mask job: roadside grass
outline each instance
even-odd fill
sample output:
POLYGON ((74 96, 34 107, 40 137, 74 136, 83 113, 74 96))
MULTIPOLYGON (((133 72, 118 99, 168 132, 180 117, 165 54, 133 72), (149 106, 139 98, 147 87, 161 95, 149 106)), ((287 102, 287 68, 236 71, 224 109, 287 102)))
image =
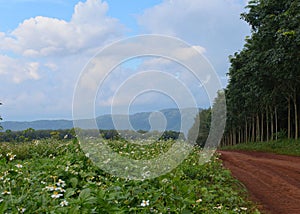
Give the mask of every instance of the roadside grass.
POLYGON ((277 141, 261 142, 252 142, 239 144, 232 146, 221 147, 220 150, 232 150, 251 151, 256 151, 272 153, 285 155, 296 156, 300 156, 300 138, 299 140, 289 139, 282 139, 277 141))
MULTIPOLYGON (((166 174, 157 178, 138 181, 122 179, 111 175, 96 167, 82 151, 77 141, 66 140, 62 141, 48 139, 33 142, 20 144, 0 143, 0 213, 105 213, 224 213, 259 213, 251 202, 247 200, 245 189, 241 188, 240 183, 232 177, 230 171, 223 168, 221 162, 216 154, 207 164, 199 164, 200 148, 195 148, 187 158, 177 168, 166 174)), ((135 149, 134 158, 139 159, 137 147, 130 148, 127 142, 109 141, 116 152, 120 152, 124 155, 130 155, 135 149)), ((150 146, 141 152, 141 157, 147 156, 146 151, 150 157, 165 150, 171 146, 173 142, 162 142, 163 147, 150 146)))

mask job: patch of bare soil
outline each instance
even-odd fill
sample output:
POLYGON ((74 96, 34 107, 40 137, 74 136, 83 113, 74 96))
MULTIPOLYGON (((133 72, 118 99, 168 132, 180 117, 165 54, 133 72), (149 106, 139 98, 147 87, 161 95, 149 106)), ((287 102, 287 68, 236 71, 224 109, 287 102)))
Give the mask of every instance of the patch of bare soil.
POLYGON ((263 213, 286 214, 300 214, 300 157, 295 157, 258 152, 234 151, 219 151, 224 167, 230 170, 233 176, 243 183, 246 187, 252 200, 258 203, 260 211, 263 213))

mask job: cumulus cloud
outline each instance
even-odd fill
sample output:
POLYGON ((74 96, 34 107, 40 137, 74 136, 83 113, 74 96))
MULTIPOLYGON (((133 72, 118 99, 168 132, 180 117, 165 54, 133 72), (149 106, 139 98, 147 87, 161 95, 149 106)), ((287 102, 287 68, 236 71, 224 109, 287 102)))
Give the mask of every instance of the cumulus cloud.
POLYGON ((216 68, 218 72, 224 74, 228 68, 228 56, 232 54, 243 46, 245 36, 249 33, 249 28, 246 23, 240 20, 240 13, 242 13, 246 4, 243 1, 237 0, 173 0, 164 0, 163 2, 153 7, 146 10, 137 18, 140 26, 144 32, 149 33, 165 34, 178 37, 188 42, 193 45, 199 45, 205 48, 205 54, 216 68))
POLYGON ((1 111, 4 119, 19 119, 50 117, 54 115, 57 117, 66 117, 71 115, 72 98, 74 88, 80 72, 88 61, 96 52, 100 48, 114 40, 121 38, 124 33, 125 27, 119 20, 108 16, 108 4, 101 0, 87 0, 84 2, 80 2, 74 7, 74 11, 69 21, 65 20, 40 16, 29 18, 20 23, 18 27, 8 32, 0 32, 0 73, 2 93, 0 97, 4 105, 1 111), (18 106, 22 107, 21 113, 17 115, 18 106))
POLYGON ((64 63, 73 63, 68 61, 69 56, 75 54, 82 59, 86 55, 90 56, 94 54, 95 50, 114 39, 119 38, 123 35, 124 27, 118 20, 107 16, 108 4, 99 0, 88 0, 85 2, 79 2, 74 8, 74 12, 70 21, 61 20, 53 18, 39 16, 27 19, 20 23, 18 27, 9 33, 0 32, 0 53, 5 53, 0 56, 1 65, 0 66, 0 75, 9 75, 14 83, 19 83, 29 79, 36 80, 40 79, 41 68, 45 67, 55 72, 61 66, 55 58, 65 58, 64 63), (40 62, 47 57, 47 59, 53 58, 52 62, 40 62))
POLYGON ((53 18, 39 16, 25 20, 14 30, 3 38, 3 32, 0 36, 0 45, 7 50, 13 51, 26 57, 33 57, 48 56, 77 53, 87 49, 98 47, 114 39, 119 38, 122 36, 125 27, 116 19, 107 16, 108 6, 106 2, 102 2, 99 0, 88 0, 84 3, 80 2, 75 6, 72 18, 69 22, 53 18))
POLYGON ((32 80, 36 80, 40 79, 40 77, 39 72, 38 74, 40 64, 38 62, 30 61, 29 62, 12 58, 4 55, 0 55, 0 74, 9 76, 11 80, 15 83, 19 83, 25 80, 31 79, 32 80))

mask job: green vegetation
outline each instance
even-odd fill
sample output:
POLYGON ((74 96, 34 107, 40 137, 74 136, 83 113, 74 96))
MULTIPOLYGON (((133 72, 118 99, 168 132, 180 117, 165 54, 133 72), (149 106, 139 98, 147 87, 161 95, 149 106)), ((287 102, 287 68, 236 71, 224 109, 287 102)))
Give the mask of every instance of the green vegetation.
POLYGON ((283 136, 297 139, 299 135, 300 73, 300 7, 299 0, 287 0, 283 1, 273 0, 251 0, 248 5, 248 9, 246 13, 242 14, 242 18, 252 27, 252 35, 246 38, 246 43, 244 49, 230 57, 231 65, 229 72, 229 83, 226 89, 227 113, 227 126, 222 145, 233 145, 244 142, 248 142, 276 140, 283 136))
POLYGON ((287 140, 283 140, 264 142, 255 142, 238 144, 233 146, 227 146, 220 148, 223 150, 232 150, 251 151, 257 151, 273 153, 278 154, 289 155, 296 156, 300 156, 300 141, 291 139, 290 140, 286 139, 287 140))
MULTIPOLYGON (((198 162, 201 150, 197 147, 182 164, 171 172, 155 179, 139 181, 121 179, 106 173, 93 165, 81 150, 76 140, 65 140, 45 139, 24 143, 0 143, 0 213, 134 213, 254 213, 258 213, 253 205, 245 200, 245 192, 241 192, 239 183, 231 177, 230 172, 222 168, 221 163, 216 155, 210 162, 200 166, 198 162)), ((128 147, 126 141, 106 141, 117 152, 127 155, 134 155, 136 159, 150 157, 161 151, 161 147, 150 145, 148 149, 138 153, 132 154, 132 149, 139 150, 138 146, 128 147)), ((163 151, 171 146, 173 141, 163 141, 163 151)))
POLYGON ((196 134, 192 132, 196 132, 197 134, 196 144, 201 147, 204 147, 209 133, 210 132, 211 122, 211 109, 203 109, 197 116, 197 118, 195 118, 195 122, 193 126, 189 132, 189 135, 194 135, 196 134), (196 127, 197 121, 200 121, 198 129, 196 131, 196 127))
MULTIPOLYGON (((0 130, 4 129, 3 128, 0 124, 0 130)), ((2 119, 1 114, 0 116, 0 122, 2 119)), ((1 106, 3 104, 1 103, 0 103, 1 106)))
MULTIPOLYGON (((20 142, 18 143, 26 142, 30 142, 34 140, 38 140, 43 139, 50 138, 58 140, 67 139, 74 139, 76 134, 75 133, 75 129, 55 130, 36 130, 29 128, 23 131, 15 131, 7 130, 4 132, 0 132, 0 142, 14 142, 12 143, 20 142)), ((139 131, 140 133, 130 130, 124 130, 120 131, 112 130, 86 130, 80 134, 83 136, 90 137, 90 136, 95 137, 99 137, 99 133, 105 139, 116 140, 121 138, 121 136, 125 136, 133 140, 143 139, 147 139, 151 138, 164 140, 173 139, 177 139, 183 135, 179 132, 173 131, 166 131, 162 132, 154 131, 149 132, 147 131, 139 131)))

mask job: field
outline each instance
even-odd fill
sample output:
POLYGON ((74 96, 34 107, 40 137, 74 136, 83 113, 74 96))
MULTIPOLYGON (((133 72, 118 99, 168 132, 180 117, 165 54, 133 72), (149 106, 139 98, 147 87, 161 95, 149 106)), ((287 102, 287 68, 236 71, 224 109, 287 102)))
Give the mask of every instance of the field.
MULTIPOLYGON (((200 149, 196 148, 178 167, 169 173, 157 178, 139 181, 122 179, 108 174, 96 167, 82 151, 77 140, 63 140, 47 139, 28 143, 0 143, 0 213, 134 213, 258 213, 254 205, 246 199, 246 192, 239 183, 231 177, 230 172, 222 168, 220 160, 216 154, 207 164, 202 165, 198 163, 200 149)), ((125 155, 133 154, 123 141, 108 141, 114 150, 125 155)), ((150 145, 145 147, 143 152, 139 154, 134 153, 136 160, 140 154, 144 157, 150 157, 161 151, 161 147, 155 147, 150 145)), ((160 142, 165 150, 171 145, 172 141, 160 142)))

